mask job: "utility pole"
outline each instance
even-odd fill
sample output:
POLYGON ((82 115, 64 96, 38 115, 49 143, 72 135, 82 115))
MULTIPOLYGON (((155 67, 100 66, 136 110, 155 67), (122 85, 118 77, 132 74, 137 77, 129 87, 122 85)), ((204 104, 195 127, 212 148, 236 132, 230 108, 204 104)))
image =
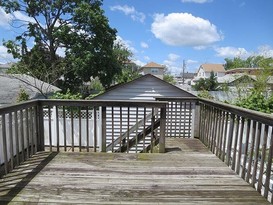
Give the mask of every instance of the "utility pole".
POLYGON ((183 64, 182 73, 182 81, 183 85, 185 81, 184 73, 185 74, 186 65, 185 60, 183 60, 183 64))

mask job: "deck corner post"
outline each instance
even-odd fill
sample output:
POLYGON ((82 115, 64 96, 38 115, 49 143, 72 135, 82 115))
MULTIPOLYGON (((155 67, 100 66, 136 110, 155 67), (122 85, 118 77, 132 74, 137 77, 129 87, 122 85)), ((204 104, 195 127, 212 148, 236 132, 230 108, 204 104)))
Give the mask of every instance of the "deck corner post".
POLYGON ((200 130, 200 106, 199 102, 196 102, 194 105, 193 121, 193 133, 192 138, 196 138, 198 139, 201 137, 199 136, 200 130))
POLYGON ((101 139, 101 152, 106 152, 106 108, 104 105, 102 108, 102 130, 101 134, 102 132, 101 139))
POLYGON ((165 143, 166 121, 166 104, 165 106, 161 108, 160 113, 160 129, 159 146, 159 153, 165 153, 165 143))
POLYGON ((38 151, 43 151, 45 150, 44 139, 44 122, 43 111, 43 107, 40 101, 38 102, 37 117, 38 117, 37 122, 38 127, 37 138, 38 145, 37 148, 38 151))

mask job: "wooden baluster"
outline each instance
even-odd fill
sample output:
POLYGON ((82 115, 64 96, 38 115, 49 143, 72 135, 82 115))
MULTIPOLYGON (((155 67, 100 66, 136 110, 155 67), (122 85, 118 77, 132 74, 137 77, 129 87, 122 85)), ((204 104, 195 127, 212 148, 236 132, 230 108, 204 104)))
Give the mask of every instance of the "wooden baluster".
POLYGON ((102 119, 102 133, 101 146, 101 150, 102 152, 106 152, 106 108, 104 105, 102 108, 102 117, 101 115, 102 119))
POLYGON ((244 153, 244 157, 243 161, 242 172, 241 177, 246 180, 245 178, 246 170, 247 169, 246 166, 248 153, 249 141, 250 136, 251 124, 251 120, 249 119, 247 119, 247 123, 246 138, 244 153))
POLYGON ((252 180, 251 184, 253 188, 255 188, 255 184, 257 179, 256 178, 257 174, 257 170, 259 154, 260 141, 261 135, 261 124, 260 122, 256 122, 258 123, 257 134, 255 137, 256 141, 254 155, 255 153, 254 158, 254 163, 252 173, 252 180))
POLYGON ((16 166, 19 166, 20 162, 20 158, 19 157, 20 153, 19 146, 19 133, 18 135, 19 131, 18 118, 18 113, 16 110, 14 114, 15 128, 15 135, 16 151, 16 166))
POLYGON ((74 110, 73 112, 74 107, 70 107, 71 111, 70 113, 71 115, 71 142, 72 152, 74 152, 74 110))
POLYGON ((82 124, 81 109, 81 107, 78 107, 78 112, 79 126, 79 150, 81 153, 82 149, 82 127, 81 129, 82 124))
POLYGON ((58 106, 56 106, 56 129, 57 143, 57 152, 61 151, 60 150, 59 147, 60 149, 60 136, 59 131, 60 133, 59 128, 59 115, 58 106))
POLYGON ((224 161, 226 157, 226 145, 227 139, 228 135, 227 137, 228 132, 228 128, 229 114, 228 112, 225 112, 225 117, 224 115, 225 123, 225 130, 224 135, 223 148, 221 158, 222 161, 224 161))
POLYGON ((64 151, 67 151, 67 141, 66 126, 66 110, 64 105, 63 108, 63 125, 64 139, 64 151))
POLYGON ((146 107, 144 107, 144 115, 143 130, 143 148, 144 152, 146 152, 145 145, 146 132, 145 128, 146 130, 146 107))
POLYGON ((126 150, 128 154, 129 152, 130 145, 129 142, 129 138, 130 132, 129 134, 130 126, 130 108, 128 105, 127 112, 127 137, 126 135, 127 139, 126 138, 127 142, 127 149, 126 150))
POLYGON ((264 172, 265 161, 266 151, 267 144, 268 132, 269 126, 267 125, 265 125, 264 130, 264 134, 262 140, 262 148, 261 157, 259 173, 258 183, 257 190, 260 194, 261 193, 263 180, 264 172))
POLYGON ((50 152, 52 152, 52 133, 51 118, 51 108, 49 105, 48 110, 48 115, 49 121, 48 119, 49 123, 49 140, 50 152))
POLYGON ((258 122, 254 121, 253 122, 253 127, 251 127, 252 131, 252 133, 251 144, 249 157, 248 164, 247 173, 246 180, 249 184, 250 174, 251 176, 251 171, 253 156, 254 149, 255 139, 255 134, 257 130, 256 127, 256 123, 258 122))
POLYGON ((166 121, 166 107, 162 107, 164 108, 161 108, 160 113, 160 130, 159 145, 159 153, 165 153, 165 137, 166 121))
POLYGON ((239 130, 240 116, 237 115, 236 118, 236 128, 235 133, 234 146, 233 150, 232 163, 232 170, 235 170, 236 159, 237 155, 237 150, 238 140, 239 134, 239 130))
POLYGON ((26 146, 27 144, 26 149, 26 159, 28 159, 30 155, 30 150, 28 149, 30 149, 29 134, 29 114, 28 116, 29 109, 27 109, 29 108, 25 109, 25 122, 26 136, 25 135, 26 139, 26 146))
MULTIPOLYGON (((86 111, 85 109, 86 113, 86 151, 89 152, 89 148, 90 144, 89 139, 89 108, 90 107, 86 106, 86 111)), ((94 117, 94 127, 95 125, 96 117, 95 119, 94 117)), ((95 144, 94 146, 94 153, 95 151, 95 144)), ((94 134, 95 136, 95 133, 94 134)))
POLYGON ((233 138, 234 123, 235 119, 235 114, 231 113, 230 121, 229 132, 228 136, 227 149, 226 159, 226 163, 229 167, 230 163, 231 153, 233 138))
MULTIPOLYGON (((97 133, 97 123, 98 125, 97 120, 97 107, 94 107, 93 109, 93 113, 94 117, 93 115, 94 121, 94 152, 97 152, 97 143, 98 145, 97 140, 98 142, 97 138, 98 140, 97 133)), ((106 140, 105 142, 105 147, 106 145, 106 140)), ((105 114, 106 116, 106 113, 105 114)), ((106 133, 105 134, 106 136, 106 133)))
POLYGON ((22 151, 21 149, 22 155, 21 162, 25 161, 25 147, 24 132, 24 123, 23 123, 24 121, 23 110, 20 110, 20 128, 21 136, 20 134, 21 140, 21 147, 22 151))
POLYGON ((14 152, 13 143, 14 145, 13 138, 13 128, 12 113, 9 113, 9 131, 10 147, 10 158, 11 162, 10 167, 10 171, 12 171, 14 167, 14 152))
POLYGON ((237 163, 236 166, 236 172, 239 176, 240 174, 240 170, 242 155, 242 146, 243 138, 244 130, 245 120, 242 116, 241 121, 240 131, 239 142, 238 157, 237 163))
POLYGON ((2 121, 2 138, 3 142, 2 140, 3 146, 4 162, 4 167, 5 173, 6 175, 9 171, 8 164, 8 158, 7 143, 6 129, 6 125, 5 114, 3 114, 1 115, 2 121))
MULTIPOLYGON (((266 177, 264 187, 264 194, 265 198, 268 198, 268 193, 270 189, 270 182, 271 178, 270 180, 271 172, 272 171, 271 168, 272 164, 273 150, 273 132, 272 130, 270 137, 270 144, 268 152, 267 162, 266 171, 266 177)), ((272 204, 273 195, 271 197, 271 202, 272 204)))

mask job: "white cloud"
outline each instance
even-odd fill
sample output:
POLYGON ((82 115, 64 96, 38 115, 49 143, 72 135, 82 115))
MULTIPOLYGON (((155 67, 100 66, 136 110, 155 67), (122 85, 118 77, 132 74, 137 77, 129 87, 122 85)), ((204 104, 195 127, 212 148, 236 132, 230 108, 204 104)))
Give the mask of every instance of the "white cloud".
POLYGON ((26 15, 21 12, 17 11, 16 11, 12 14, 14 15, 14 19, 16 19, 22 21, 35 23, 35 20, 33 18, 26 15))
POLYGON ((4 10, 1 8, 0 9, 0 17, 1 15, 0 22, 0 26, 3 27, 9 27, 10 22, 11 22, 13 17, 11 16, 13 15, 7 14, 6 14, 4 10))
POLYGON ((144 56, 144 58, 147 62, 151 60, 149 56, 144 56))
POLYGON ((117 36, 115 42, 117 43, 121 43, 123 45, 133 53, 136 54, 134 53, 138 53, 137 48, 136 50, 133 46, 133 43, 132 42, 128 40, 124 40, 121 36, 117 36))
POLYGON ((8 53, 7 52, 7 48, 5 46, 1 45, 0 46, 0 62, 3 63, 8 63, 16 61, 14 60, 12 55, 8 53))
POLYGON ((135 64, 139 66, 143 66, 147 64, 146 63, 139 60, 132 60, 135 64))
POLYGON ((141 47, 144 48, 149 48, 149 45, 147 43, 143 42, 141 42, 141 47))
POLYGON ((199 4, 211 2, 214 0, 181 0, 182 3, 201 3, 199 4))
POLYGON ((203 19, 199 17, 196 17, 191 14, 187 13, 171 13, 166 16, 163 14, 154 14, 154 22, 152 23, 151 30, 155 36, 155 37, 159 39, 163 42, 168 45, 175 46, 194 46, 192 47, 206 46, 216 42, 222 40, 222 36, 217 30, 216 26, 212 24, 207 20, 203 19))
POLYGON ((244 48, 227 47, 217 47, 219 48, 215 48, 216 53, 217 53, 216 55, 220 57, 227 57, 231 58, 235 57, 239 57, 243 58, 248 56, 251 54, 244 48))
POLYGON ((267 58, 270 57, 272 57, 273 59, 273 48, 271 46, 267 45, 263 45, 263 46, 258 47, 258 55, 261 55, 267 58))
POLYGON ((137 11, 133 6, 131 7, 127 5, 121 6, 122 5, 118 5, 110 7, 110 10, 115 11, 120 11, 124 13, 126 15, 131 17, 134 21, 138 21, 142 23, 144 22, 146 17, 144 13, 140 12, 137 11))
POLYGON ((176 54, 171 53, 168 55, 168 59, 171 61, 177 61, 180 57, 180 56, 176 54))
POLYGON ((186 59, 186 64, 195 64, 200 63, 198 61, 189 59, 187 61, 186 59))

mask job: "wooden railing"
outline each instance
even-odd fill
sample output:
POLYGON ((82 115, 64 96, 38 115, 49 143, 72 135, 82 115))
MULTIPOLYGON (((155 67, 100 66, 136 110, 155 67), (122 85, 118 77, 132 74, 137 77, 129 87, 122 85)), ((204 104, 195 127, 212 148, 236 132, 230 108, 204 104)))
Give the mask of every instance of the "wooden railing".
MULTIPOLYGON (((116 152, 120 151, 131 152, 133 146, 141 146, 141 150, 153 152, 153 147, 158 143, 158 152, 165 152, 165 144, 166 102, 140 101, 108 101, 52 100, 36 100, 0 109, 0 176, 6 174, 19 164, 27 159, 38 151, 48 150, 51 151, 87 151, 116 152), (157 124, 155 119, 158 119, 157 124)), ((132 150, 138 152, 137 147, 132 150)))
POLYGON ((273 198, 272 193, 273 184, 272 177, 272 164, 273 142, 272 130, 273 122, 273 116, 266 114, 212 101, 202 99, 198 101, 200 105, 199 132, 197 134, 201 141, 215 154, 247 182, 272 203, 273 198))
POLYGON ((34 154, 38 151, 42 149, 42 144, 41 139, 39 136, 39 130, 40 128, 38 119, 41 114, 39 109, 39 105, 38 101, 31 101, 29 102, 15 105, 10 107, 0 108, 0 166, 0 176, 7 173, 34 154))
POLYGON ((7 173, 36 152, 46 149, 50 151, 87 151, 117 152, 122 151, 129 152, 142 150, 153 152, 155 144, 159 143, 159 152, 165 152, 165 136, 172 137, 193 137, 198 138, 217 156, 241 177, 270 201, 273 202, 272 191, 273 187, 272 172, 273 142, 273 116, 213 101, 195 98, 160 98, 155 101, 82 101, 60 100, 42 100, 32 101, 0 109, 0 157, 1 163, 0 176, 7 173))

